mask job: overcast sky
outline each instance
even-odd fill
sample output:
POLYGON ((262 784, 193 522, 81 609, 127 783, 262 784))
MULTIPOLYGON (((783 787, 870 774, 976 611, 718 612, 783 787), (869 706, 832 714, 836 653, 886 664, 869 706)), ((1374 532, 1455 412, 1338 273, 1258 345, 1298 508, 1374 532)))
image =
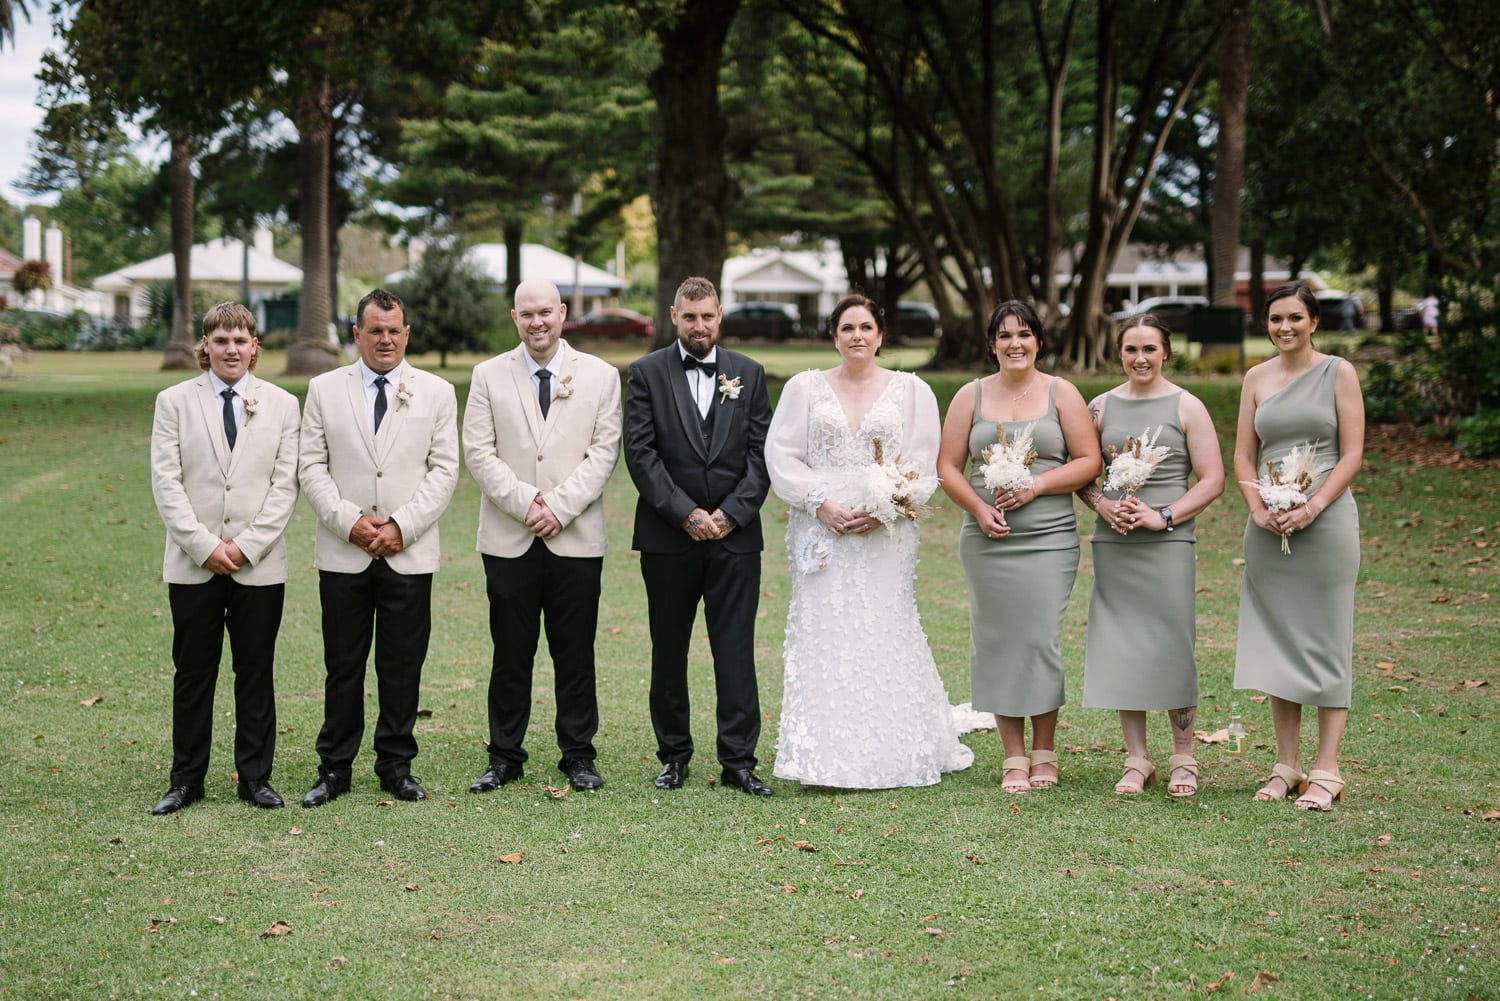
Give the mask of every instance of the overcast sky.
POLYGON ((0 49, 0 195, 13 204, 21 205, 33 200, 13 186, 26 173, 30 158, 30 146, 34 130, 41 123, 42 115, 36 104, 38 84, 35 78, 44 52, 52 42, 50 22, 44 5, 28 4, 31 14, 31 23, 19 18, 14 49, 8 44, 0 49))

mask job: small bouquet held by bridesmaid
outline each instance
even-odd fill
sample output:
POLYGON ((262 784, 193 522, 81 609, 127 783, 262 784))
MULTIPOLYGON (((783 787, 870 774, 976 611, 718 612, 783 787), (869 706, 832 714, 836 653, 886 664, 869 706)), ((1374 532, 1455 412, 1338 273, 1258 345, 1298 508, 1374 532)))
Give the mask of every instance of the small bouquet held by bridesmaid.
POLYGON ((890 461, 885 459, 883 441, 878 437, 873 439, 874 463, 865 468, 863 509, 890 532, 898 516, 915 522, 933 509, 916 498, 930 495, 935 486, 934 479, 921 477, 915 470, 901 467, 899 457, 890 461))
POLYGON ((1147 483, 1160 461, 1170 453, 1170 447, 1154 445, 1154 441, 1159 439, 1161 429, 1157 428, 1157 438, 1153 439, 1148 425, 1140 438, 1126 436, 1123 452, 1110 445, 1106 452, 1110 460, 1103 489, 1120 491, 1123 500, 1135 496, 1147 483))
MULTIPOLYGON (((1268 462, 1266 470, 1256 482, 1241 481, 1245 485, 1254 486, 1268 509, 1275 512, 1290 510, 1306 504, 1309 500, 1308 491, 1312 490, 1315 443, 1305 443, 1295 447, 1280 461, 1268 462)), ((1291 551, 1288 537, 1282 536, 1281 550, 1284 555, 1289 555, 1291 551)))
POLYGON ((993 492, 998 490, 1017 491, 1030 488, 1033 480, 1030 468, 1038 455, 1033 445, 1033 433, 1037 422, 1031 422, 1009 442, 1005 441, 1002 429, 1001 440, 983 449, 980 469, 986 489, 993 492))

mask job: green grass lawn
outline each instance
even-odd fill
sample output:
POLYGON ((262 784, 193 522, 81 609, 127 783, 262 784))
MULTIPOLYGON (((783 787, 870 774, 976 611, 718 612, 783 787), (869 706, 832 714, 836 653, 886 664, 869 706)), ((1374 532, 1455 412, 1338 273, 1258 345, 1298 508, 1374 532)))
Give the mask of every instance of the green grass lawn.
MULTIPOLYGON (((692 669, 698 754, 687 789, 666 795, 654 789, 645 598, 628 533, 635 494, 622 464, 608 488, 610 533, 599 633, 602 791, 556 799, 550 665, 539 663, 526 781, 481 798, 464 791, 483 768, 489 647, 482 569, 473 547, 479 493, 466 474, 443 522, 444 566, 434 585, 434 634, 423 682, 416 775, 433 795, 425 804, 386 803, 362 751, 351 794, 320 810, 255 811, 234 798, 229 677, 222 680, 207 800, 167 819, 148 816, 169 769, 170 621, 160 567, 164 536, 150 496, 147 453, 153 394, 182 375, 155 373, 156 355, 35 355, 0 385, 0 505, 8 542, 0 556, 0 867, 0 998, 177 998, 1173 998, 1208 992, 1290 998, 1500 998, 1498 822, 1482 818, 1499 805, 1497 552, 1500 548, 1500 472, 1415 469, 1370 457, 1356 482, 1364 543, 1356 610, 1355 695, 1343 760, 1350 798, 1326 816, 1249 798, 1273 761, 1268 705, 1231 689, 1244 507, 1233 489, 1199 520, 1200 728, 1222 728, 1232 698, 1244 702, 1253 750, 1244 762, 1202 745, 1203 793, 1190 801, 1112 795, 1124 753, 1113 713, 1063 708, 1061 786, 1018 798, 1001 794, 999 740, 975 733, 976 765, 933 788, 884 792, 817 792, 773 780, 777 797, 763 801, 714 787, 712 684, 701 634, 692 669)), ((288 534, 293 568, 279 647, 277 787, 294 805, 313 778, 323 679, 311 512, 300 503, 288 534)), ((958 513, 947 502, 925 527, 918 591, 923 620, 953 702, 967 700, 967 603, 956 551, 958 513)), ((770 778, 781 692, 780 646, 790 586, 781 541, 782 505, 770 501, 758 651, 765 714, 761 775, 770 778)), ((1087 545, 1063 640, 1070 695, 1079 695, 1090 566, 1087 545)), ((1227 456, 1232 447, 1237 380, 1192 381, 1214 414, 1227 456)), ((777 377, 832 362, 832 348, 751 349, 777 377)), ((283 358, 268 354, 261 373, 302 394, 306 380, 277 380, 283 358)), ((1164 762, 1167 722, 1154 716, 1151 749, 1164 762)), ((471 357, 443 372, 466 393, 471 357)), ((945 406, 963 376, 931 380, 945 406)), ((888 353, 894 364, 920 365, 920 348, 888 353)), ((1111 383, 1083 379, 1086 398, 1111 383)))

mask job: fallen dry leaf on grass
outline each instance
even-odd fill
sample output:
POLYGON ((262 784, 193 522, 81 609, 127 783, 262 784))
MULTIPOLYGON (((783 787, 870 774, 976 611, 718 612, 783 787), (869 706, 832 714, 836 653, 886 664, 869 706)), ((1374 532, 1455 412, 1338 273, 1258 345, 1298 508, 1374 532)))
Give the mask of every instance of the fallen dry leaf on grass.
POLYGON ((94 696, 80 701, 80 705, 87 707, 91 707, 103 701, 103 696, 94 696))
POLYGON ((376 803, 377 808, 384 807, 390 807, 394 806, 394 800, 383 800, 376 803))
POLYGON ((340 968, 348 964, 348 959, 344 956, 341 955, 333 957, 325 966, 326 969, 333 969, 340 968))
POLYGON ((259 936, 262 938, 277 937, 281 937, 290 933, 292 929, 288 923, 282 920, 276 920, 259 936))
POLYGON ((571 789, 571 785, 566 783, 563 787, 558 788, 548 785, 543 786, 544 791, 553 799, 560 799, 566 797, 571 789))
POLYGON ((303 829, 299 826, 294 826, 289 829, 289 834, 295 836, 303 834, 303 829))
POLYGON ((785 893, 793 893, 797 892, 797 888, 792 885, 783 885, 781 890, 785 893))
POLYGON ((1380 847, 1388 846, 1391 842, 1393 837, 1390 833, 1384 833, 1376 838, 1374 844, 1380 847))
POLYGON ((858 888, 850 895, 850 899, 855 900, 861 899, 865 893, 864 888, 858 888))
POLYGON ((524 856, 520 851, 502 855, 498 858, 502 863, 509 864, 519 864, 524 856))
POLYGON ((1479 679, 1464 679, 1460 681, 1458 688, 1463 689, 1473 689, 1483 687, 1488 684, 1487 680, 1479 679))
POLYGON ((1203 743, 1208 744, 1227 743, 1228 739, 1228 732, 1226 728, 1211 732, 1200 730, 1196 730, 1194 734, 1195 738, 1203 743))
POLYGON ((795 848, 805 852, 815 852, 819 851, 819 847, 810 842, 803 840, 793 842, 795 848))
POLYGON ((415 883, 405 884, 404 889, 409 892, 417 892, 420 888, 419 884, 415 883))
POLYGON ((1223 976, 1216 981, 1204 986, 1203 990, 1206 992, 1212 992, 1217 990, 1226 984, 1235 976, 1234 971, 1227 971, 1223 976))
POLYGON ((1246 993, 1256 993, 1272 983, 1278 982, 1278 978, 1275 974, 1268 971, 1260 971, 1246 989, 1246 993))
POLYGON ((1484 811, 1481 815, 1481 820, 1488 821, 1500 820, 1500 809, 1490 809, 1484 811))
POLYGON ((1395 665, 1393 662, 1387 661, 1381 661, 1376 664, 1377 669, 1384 670, 1390 670, 1394 669, 1395 665))

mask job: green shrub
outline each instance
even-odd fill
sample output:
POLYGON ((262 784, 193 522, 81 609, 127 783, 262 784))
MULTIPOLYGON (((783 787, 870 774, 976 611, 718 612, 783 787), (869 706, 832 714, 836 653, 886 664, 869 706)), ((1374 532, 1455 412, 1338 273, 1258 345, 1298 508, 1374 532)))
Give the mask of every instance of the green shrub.
POLYGON ((1500 456, 1500 410, 1481 410, 1471 417, 1460 420, 1457 426, 1458 432, 1455 447, 1473 458, 1486 458, 1500 456))

